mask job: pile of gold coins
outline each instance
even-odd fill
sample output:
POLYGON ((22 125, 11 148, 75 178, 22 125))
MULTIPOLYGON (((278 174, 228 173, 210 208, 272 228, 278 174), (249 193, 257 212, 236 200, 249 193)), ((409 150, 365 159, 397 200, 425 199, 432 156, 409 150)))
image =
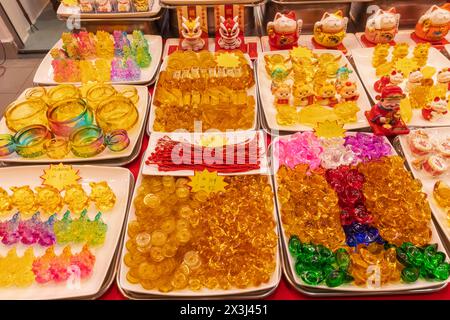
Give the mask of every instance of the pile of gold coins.
POLYGON ((274 273, 276 266, 277 235, 274 217, 273 193, 267 177, 261 176, 244 175, 224 178, 227 185, 225 191, 209 194, 204 191, 192 192, 188 185, 189 179, 184 177, 160 176, 144 176, 134 201, 137 218, 128 224, 128 235, 129 239, 126 243, 127 252, 124 257, 124 263, 128 267, 127 280, 133 284, 140 284, 145 290, 157 290, 167 292, 186 289, 196 291, 207 288, 211 290, 254 287, 269 282, 274 273))

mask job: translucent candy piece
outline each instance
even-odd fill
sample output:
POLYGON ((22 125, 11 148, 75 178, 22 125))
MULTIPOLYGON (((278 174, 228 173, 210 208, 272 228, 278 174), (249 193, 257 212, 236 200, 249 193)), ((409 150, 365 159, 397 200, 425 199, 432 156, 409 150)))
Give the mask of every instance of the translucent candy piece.
POLYGON ((116 202, 116 197, 114 193, 106 181, 96 183, 91 181, 90 186, 92 189, 90 196, 90 198, 95 204, 97 209, 101 211, 106 211, 111 210, 114 206, 116 202))
POLYGON ((47 185, 39 186, 34 189, 36 189, 37 197, 36 197, 40 212, 47 215, 58 214, 61 210, 63 206, 63 200, 59 191, 54 187, 47 185))
POLYGON ((84 190, 81 185, 77 184, 72 184, 74 185, 67 186, 65 192, 64 201, 68 206, 70 211, 77 214, 81 213, 84 210, 88 208, 89 204, 89 198, 84 190))
POLYGON ((38 204, 36 200, 36 195, 29 186, 24 186, 20 187, 13 187, 9 188, 13 191, 11 198, 13 206, 17 208, 20 213, 25 216, 28 217, 35 213, 38 208, 38 204))

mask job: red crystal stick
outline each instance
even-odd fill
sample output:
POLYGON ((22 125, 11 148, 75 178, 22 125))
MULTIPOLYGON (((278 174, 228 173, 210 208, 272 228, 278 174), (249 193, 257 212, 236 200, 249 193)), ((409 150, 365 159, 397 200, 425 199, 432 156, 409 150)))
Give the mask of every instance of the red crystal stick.
POLYGON ((202 171, 206 169, 210 171, 216 171, 220 173, 237 173, 260 169, 260 158, 259 137, 257 134, 252 140, 248 140, 239 144, 226 145, 219 147, 206 147, 185 142, 174 141, 168 136, 159 139, 154 151, 147 159, 145 163, 148 165, 157 165, 160 171, 174 171, 189 170, 202 171), (211 158, 205 161, 205 153, 207 158, 211 158), (226 154, 231 151, 232 154, 226 154))

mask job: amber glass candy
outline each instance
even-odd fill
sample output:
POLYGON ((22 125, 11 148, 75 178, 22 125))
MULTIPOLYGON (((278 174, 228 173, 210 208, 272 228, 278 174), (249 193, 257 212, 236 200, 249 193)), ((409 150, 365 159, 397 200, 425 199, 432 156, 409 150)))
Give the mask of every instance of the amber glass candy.
POLYGON ((144 176, 133 204, 136 210, 136 220, 130 222, 128 226, 129 239, 126 244, 127 252, 124 257, 124 262, 129 268, 127 278, 130 283, 139 284, 147 290, 158 290, 162 292, 186 289, 197 291, 205 288, 216 289, 246 288, 268 282, 275 270, 277 241, 276 228, 273 216, 273 193, 266 177, 258 176, 244 176, 226 177, 227 191, 209 195, 202 191, 193 194, 187 184, 189 179, 181 177, 164 177, 144 176))
POLYGON ((293 170, 284 166, 280 167, 277 174, 278 188, 278 200, 281 207, 281 217, 285 232, 288 239, 294 235, 298 236, 301 241, 306 243, 311 242, 317 244, 321 244, 333 250, 345 245, 345 235, 340 222, 340 209, 338 203, 338 198, 334 190, 328 184, 323 174, 316 172, 308 172, 308 165, 298 165, 293 170))
POLYGON ((395 156, 384 157, 377 161, 362 163, 358 166, 358 170, 365 176, 365 182, 363 188, 363 192, 365 199, 365 203, 368 210, 374 218, 373 224, 379 231, 383 239, 398 246, 405 242, 410 242, 417 246, 422 246, 428 244, 431 240, 431 230, 429 226, 431 219, 431 211, 428 203, 426 194, 422 192, 422 185, 420 181, 412 178, 411 174, 405 169, 402 158, 395 156))

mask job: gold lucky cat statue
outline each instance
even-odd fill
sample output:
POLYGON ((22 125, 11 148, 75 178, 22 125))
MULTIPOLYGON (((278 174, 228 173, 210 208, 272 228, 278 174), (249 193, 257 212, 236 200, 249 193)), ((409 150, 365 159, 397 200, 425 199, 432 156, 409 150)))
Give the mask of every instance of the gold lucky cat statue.
POLYGON ((323 47, 328 48, 335 49, 342 46, 342 42, 345 37, 347 28, 348 18, 343 16, 343 12, 339 10, 334 13, 325 12, 320 21, 317 21, 314 26, 313 33, 313 42, 323 47))

